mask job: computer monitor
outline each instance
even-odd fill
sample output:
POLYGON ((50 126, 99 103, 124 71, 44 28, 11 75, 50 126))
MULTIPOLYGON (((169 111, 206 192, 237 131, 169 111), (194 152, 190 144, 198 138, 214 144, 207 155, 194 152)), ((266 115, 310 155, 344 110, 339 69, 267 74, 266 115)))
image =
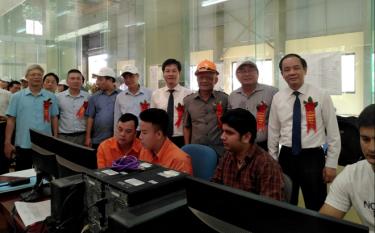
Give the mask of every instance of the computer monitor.
POLYGON ((226 186, 209 182, 191 177, 186 177, 186 187, 187 205, 191 208, 193 213, 204 222, 219 232, 241 232, 264 233, 274 232, 283 233, 318 233, 346 232, 355 233, 367 233, 369 229, 365 226, 327 216, 322 215, 315 211, 301 208, 282 202, 241 190, 226 186), (236 230, 227 230, 232 228, 236 230))
POLYGON ((28 201, 33 201, 38 199, 44 196, 49 196, 50 192, 48 185, 44 185, 43 180, 47 180, 50 181, 56 178, 59 178, 59 176, 55 154, 51 151, 47 150, 53 142, 54 140, 52 136, 39 132, 35 130, 30 130, 30 138, 32 146, 32 150, 31 157, 32 155, 33 166, 36 172, 36 182, 31 192, 21 194, 23 200, 28 201))
POLYGON ((65 140, 50 136, 40 132, 30 129, 30 134, 32 142, 34 141, 38 141, 38 145, 43 149, 54 153, 56 158, 59 175, 59 177, 64 177, 75 174, 85 172, 90 169, 96 169, 97 167, 96 150, 73 143, 65 140))

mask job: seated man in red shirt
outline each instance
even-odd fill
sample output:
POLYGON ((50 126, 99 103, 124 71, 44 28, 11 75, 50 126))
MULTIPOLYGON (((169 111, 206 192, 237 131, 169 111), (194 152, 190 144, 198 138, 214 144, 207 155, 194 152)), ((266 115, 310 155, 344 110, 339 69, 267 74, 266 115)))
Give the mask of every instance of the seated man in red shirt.
POLYGON ((150 108, 140 113, 140 120, 141 118, 140 128, 141 132, 140 137, 141 142, 143 146, 139 156, 139 160, 145 161, 192 175, 192 165, 190 156, 184 152, 168 139, 167 135, 168 121, 168 115, 166 111, 159 109, 154 108, 150 108))
POLYGON ((229 111, 224 114, 221 119, 223 132, 221 136, 226 151, 222 157, 211 181, 222 184, 278 200, 284 200, 284 184, 282 171, 278 163, 265 151, 254 142, 256 138, 257 128, 255 117, 247 110, 237 108, 229 111))
POLYGON ((116 131, 115 136, 105 140, 99 145, 97 152, 97 162, 98 168, 110 167, 112 166, 112 162, 125 155, 131 155, 138 156, 142 147, 140 141, 136 136, 137 132, 136 130, 138 126, 138 119, 135 115, 128 113, 121 115, 118 121, 116 131))

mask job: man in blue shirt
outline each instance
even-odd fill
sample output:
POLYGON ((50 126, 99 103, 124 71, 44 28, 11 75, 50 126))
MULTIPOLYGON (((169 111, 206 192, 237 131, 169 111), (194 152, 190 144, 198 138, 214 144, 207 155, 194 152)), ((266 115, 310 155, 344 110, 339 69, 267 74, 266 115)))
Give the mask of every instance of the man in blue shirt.
POLYGON ((67 83, 69 87, 67 90, 56 94, 58 100, 58 104, 60 113, 59 126, 59 138, 78 144, 83 145, 85 140, 86 122, 85 112, 88 106, 88 101, 89 93, 85 91, 81 90, 83 82, 83 77, 80 71, 76 69, 72 69, 68 71, 67 79, 67 83))
MULTIPOLYGON (((116 99, 115 105, 114 116, 114 121, 117 125, 118 120, 122 114, 131 113, 138 117, 139 121, 139 115, 142 109, 142 104, 146 104, 146 103, 150 104, 152 92, 150 89, 140 86, 139 81, 139 74, 138 69, 134 66, 125 66, 123 70, 122 76, 127 87, 127 89, 119 94, 116 99)), ((139 126, 137 130, 139 131, 139 126)))
POLYGON ((115 101, 117 96, 120 92, 120 90, 115 89, 115 74, 113 70, 107 67, 103 67, 105 68, 101 68, 97 74, 93 74, 97 79, 97 83, 101 91, 99 91, 89 98, 88 107, 86 111, 87 121, 86 129, 85 146, 88 146, 97 149, 100 143, 106 139, 113 136, 114 114, 114 109, 115 101))
POLYGON ((29 83, 29 87, 18 92, 12 95, 7 112, 8 119, 7 117, 6 135, 4 145, 4 153, 9 160, 13 154, 16 153, 16 170, 22 170, 31 168, 32 164, 32 153, 29 129, 35 129, 47 134, 52 134, 51 129, 53 130, 53 135, 57 136, 58 120, 58 110, 57 101, 55 95, 41 88, 43 81, 42 81, 44 70, 40 65, 32 65, 27 68, 25 77, 26 77, 29 83), (15 134, 15 147, 11 142, 14 129, 16 129, 15 134))

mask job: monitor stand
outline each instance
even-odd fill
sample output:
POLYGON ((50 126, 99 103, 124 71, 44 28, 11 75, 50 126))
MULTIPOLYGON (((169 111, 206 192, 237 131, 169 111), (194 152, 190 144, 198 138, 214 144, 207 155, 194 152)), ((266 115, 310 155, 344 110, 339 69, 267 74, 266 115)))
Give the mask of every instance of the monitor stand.
POLYGON ((44 184, 43 180, 46 176, 47 178, 49 176, 43 173, 44 172, 37 171, 36 180, 36 182, 31 191, 30 191, 20 194, 21 198, 22 201, 29 202, 35 202, 40 200, 51 195, 50 187, 49 184, 44 184))

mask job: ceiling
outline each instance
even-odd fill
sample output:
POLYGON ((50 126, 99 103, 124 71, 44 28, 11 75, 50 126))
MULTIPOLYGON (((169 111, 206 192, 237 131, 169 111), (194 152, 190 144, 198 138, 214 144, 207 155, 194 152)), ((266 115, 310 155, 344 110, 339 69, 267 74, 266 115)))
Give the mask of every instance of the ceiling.
POLYGON ((26 0, 1 0, 0 5, 0 16, 4 15, 5 14, 13 9, 24 2, 26 0))

